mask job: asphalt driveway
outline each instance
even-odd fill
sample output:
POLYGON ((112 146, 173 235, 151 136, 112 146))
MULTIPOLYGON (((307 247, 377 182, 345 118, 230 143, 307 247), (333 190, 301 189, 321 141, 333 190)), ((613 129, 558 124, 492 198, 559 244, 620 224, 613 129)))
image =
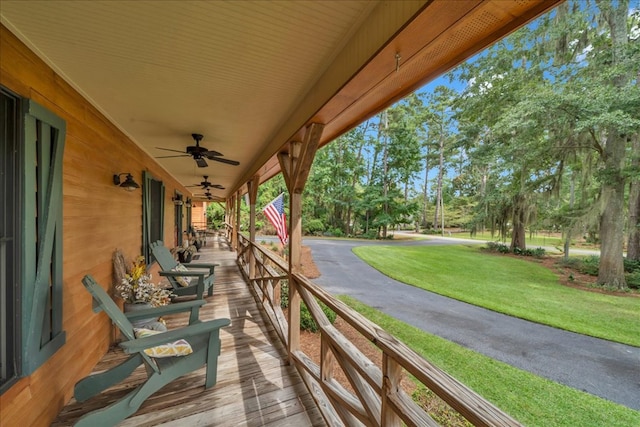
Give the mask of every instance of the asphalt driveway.
POLYGON ((430 333, 444 338, 500 361, 549 379, 640 411, 640 348, 620 344, 557 329, 501 314, 413 287, 394 280, 382 274, 359 259, 351 250, 356 246, 378 244, 411 245, 430 245, 459 244, 458 240, 434 239, 416 241, 376 242, 304 238, 304 244, 311 248, 314 260, 322 275, 313 281, 335 295, 348 295, 387 314, 430 333))

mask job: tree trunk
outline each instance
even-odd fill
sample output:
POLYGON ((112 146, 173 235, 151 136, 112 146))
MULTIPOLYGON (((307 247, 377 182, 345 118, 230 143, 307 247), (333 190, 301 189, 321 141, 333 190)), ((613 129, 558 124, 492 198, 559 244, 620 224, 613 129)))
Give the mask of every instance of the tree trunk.
MULTIPOLYGON (((629 229, 627 251, 627 259, 640 261, 640 172, 636 172, 635 176, 631 178, 629 196, 629 218, 628 227, 629 229)), ((636 134, 633 140, 632 152, 636 156, 631 160, 632 170, 640 171, 640 135, 636 134)))
POLYGON ((439 145, 439 167, 437 184, 436 195, 436 199, 434 219, 434 229, 437 230, 439 226, 438 224, 439 214, 439 208, 442 203, 442 190, 444 170, 444 139, 441 135, 439 145))
MULTIPOLYGON (((619 175, 614 182, 603 184, 601 191, 601 211, 600 224, 601 252, 599 268, 598 283, 602 285, 619 289, 627 289, 624 273, 623 254, 623 242, 624 238, 623 225, 624 179, 619 175)), ((610 176, 608 181, 612 181, 613 177, 610 176)), ((606 146, 615 144, 611 143, 606 146)))
POLYGON ((428 194, 428 184, 429 162, 429 149, 426 145, 425 164, 424 180, 423 199, 423 203, 424 203, 423 207, 422 226, 425 226, 427 221, 427 216, 428 194))
POLYGON ((526 249, 526 235, 525 226, 526 200, 523 195, 517 195, 514 202, 513 219, 513 229, 510 249, 512 252, 517 248, 522 250, 526 249))
MULTIPOLYGON (((564 251, 564 260, 568 262, 569 256, 570 245, 573 229, 572 225, 565 229, 566 236, 565 234, 564 251)), ((570 188, 570 198, 569 205, 572 210, 575 202, 575 182, 576 174, 575 169, 571 175, 570 188)))
MULTIPOLYGON (((384 143, 383 152, 383 186, 384 204, 383 211, 386 219, 388 215, 389 210, 387 198, 388 196, 388 188, 389 184, 388 171, 388 115, 385 109, 384 116, 384 132, 383 139, 384 143)), ((385 218, 385 221, 382 231, 382 238, 385 239, 387 238, 388 225, 385 218)))
MULTIPOLYGON (((619 289, 627 289, 624 273, 623 250, 624 232, 623 228, 624 218, 624 199, 625 179, 623 173, 625 154, 626 136, 611 130, 605 137, 603 153, 602 155, 607 173, 603 180, 601 191, 601 212, 600 223, 601 253, 598 280, 599 284, 619 289)), ((610 28, 613 55, 613 61, 617 64, 622 56, 622 48, 627 42, 627 30, 626 21, 628 9, 628 2, 622 1, 615 5, 598 2, 599 6, 603 6, 603 14, 610 28)), ((624 86, 628 79, 621 75, 614 78, 613 85, 620 88, 624 86)))

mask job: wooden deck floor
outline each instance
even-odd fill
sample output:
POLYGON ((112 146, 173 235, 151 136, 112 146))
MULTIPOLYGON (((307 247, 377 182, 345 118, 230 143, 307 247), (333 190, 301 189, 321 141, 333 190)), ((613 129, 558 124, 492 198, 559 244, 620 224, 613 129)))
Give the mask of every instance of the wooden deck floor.
MULTIPOLYGON (((137 413, 122 422, 120 426, 324 426, 325 422, 295 369, 285 363, 285 349, 278 340, 271 327, 266 324, 249 289, 243 279, 235 263, 236 253, 228 250, 224 241, 210 237, 208 243, 201 250, 198 262, 216 262, 222 265, 216 269, 216 278, 213 297, 207 298, 208 302, 201 311, 201 320, 226 317, 231 319, 232 325, 221 332, 222 352, 219 359, 217 384, 209 390, 204 390, 204 368, 182 377, 157 392, 146 401, 137 413)), ((84 403, 78 403, 73 399, 63 409, 53 424, 57 426, 70 425, 82 415, 97 408, 105 406, 117 399, 145 378, 145 371, 139 367, 135 374, 125 382, 84 403)), ((124 357, 121 351, 115 349, 108 352, 96 367, 96 371, 104 370, 124 357)), ((168 328, 187 323, 187 315, 166 318, 168 328)))

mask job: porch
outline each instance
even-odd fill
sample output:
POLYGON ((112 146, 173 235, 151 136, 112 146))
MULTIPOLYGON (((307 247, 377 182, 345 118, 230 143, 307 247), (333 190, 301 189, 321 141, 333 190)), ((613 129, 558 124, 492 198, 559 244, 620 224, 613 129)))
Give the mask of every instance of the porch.
MULTIPOLYGON (((223 317, 231 319, 231 326, 221 330, 222 351, 218 361, 218 383, 208 391, 204 389, 205 367, 184 376, 159 391, 146 401, 135 415, 122 422, 120 426, 182 426, 186 425, 253 426, 317 426, 326 425, 312 398, 294 367, 287 364, 286 350, 274 334, 273 328, 266 322, 236 264, 236 253, 231 251, 224 237, 208 237, 207 245, 200 249, 198 262, 215 262, 221 265, 217 267, 214 294, 200 312, 200 319, 207 320, 223 317)), ((81 416, 116 400, 145 379, 144 367, 140 367, 129 379, 86 402, 79 403, 72 399, 62 410, 52 425, 57 426, 71 425, 81 416)), ((127 356, 116 346, 110 350, 95 367, 94 372, 105 370, 123 360, 127 356)), ((165 318, 169 328, 188 324, 188 313, 165 318)))
MULTIPOLYGON (((430 414, 407 394, 407 385, 429 388, 453 410, 476 426, 520 426, 518 422, 418 355, 409 348, 301 275, 289 274, 287 266, 278 255, 251 241, 228 225, 227 234, 209 237, 196 262, 218 262, 213 296, 200 312, 200 319, 230 318, 231 326, 221 331, 222 352, 218 362, 218 383, 209 390, 203 389, 206 369, 202 368, 171 383, 149 398, 137 413, 123 421, 119 426, 228 426, 300 426, 349 425, 394 426, 405 425, 438 426, 430 414), (292 306, 305 302, 320 332, 302 343, 300 331, 301 317, 282 310, 280 302, 287 295, 292 306), (334 324, 320 307, 320 302, 334 311, 339 321, 334 324), (290 289, 281 289, 285 283, 290 289)), ((70 425, 83 415, 117 400, 147 377, 141 366, 130 378, 84 403, 71 400, 56 417, 52 426, 70 425)), ((92 372, 100 372, 122 361, 127 356, 115 346, 98 363, 92 372)), ((188 314, 166 316, 167 326, 171 329, 188 323, 188 314)))

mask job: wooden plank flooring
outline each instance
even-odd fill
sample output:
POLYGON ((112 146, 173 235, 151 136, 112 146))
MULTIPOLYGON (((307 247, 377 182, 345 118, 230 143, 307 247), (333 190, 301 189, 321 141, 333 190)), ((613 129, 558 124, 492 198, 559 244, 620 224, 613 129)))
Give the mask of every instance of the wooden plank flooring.
MULTIPOLYGON (((326 425, 313 400, 295 369, 286 364, 285 350, 271 327, 266 324, 248 287, 241 275, 235 262, 236 253, 229 250, 223 238, 209 237, 207 244, 199 253, 201 257, 193 262, 215 262, 221 264, 216 270, 216 278, 213 297, 207 298, 208 303, 202 308, 200 318, 204 320, 226 317, 231 319, 232 325, 221 330, 222 352, 219 358, 217 384, 209 390, 204 390, 204 368, 182 377, 152 395, 135 414, 122 422, 119 426, 321 426, 326 425)), ((118 399, 146 378, 145 370, 139 367, 126 382, 113 387, 87 402, 79 403, 72 399, 62 411, 52 426, 70 425, 82 415, 94 409, 103 407, 118 399)), ((94 370, 101 371, 119 362, 125 356, 117 348, 108 352, 94 370)), ((168 328, 188 323, 188 315, 166 317, 168 328)))

